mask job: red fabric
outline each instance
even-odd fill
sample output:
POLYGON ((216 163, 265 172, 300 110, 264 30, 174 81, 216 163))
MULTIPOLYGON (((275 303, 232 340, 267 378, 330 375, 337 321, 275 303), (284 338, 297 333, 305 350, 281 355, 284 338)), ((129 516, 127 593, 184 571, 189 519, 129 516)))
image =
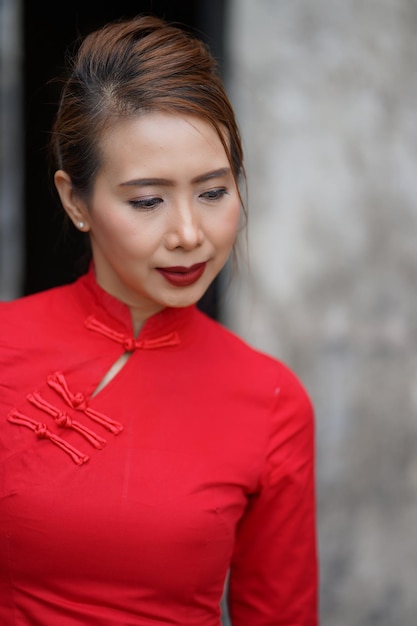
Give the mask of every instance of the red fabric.
POLYGON ((314 489, 314 428, 311 402, 295 376, 282 363, 256 351, 194 307, 165 310, 148 320, 137 339, 133 339, 129 309, 97 287, 92 270, 73 284, 0 305, 0 624, 10 626, 137 626, 159 625, 219 626, 219 604, 230 567, 230 609, 233 626, 317 626, 317 578, 314 489), (126 365, 102 391, 91 397, 106 372, 126 349, 133 352, 126 365))

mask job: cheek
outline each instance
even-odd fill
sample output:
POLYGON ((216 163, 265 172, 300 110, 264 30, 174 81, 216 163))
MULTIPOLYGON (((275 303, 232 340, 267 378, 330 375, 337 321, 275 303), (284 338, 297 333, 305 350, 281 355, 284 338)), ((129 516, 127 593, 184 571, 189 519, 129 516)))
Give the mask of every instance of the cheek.
POLYGON ((125 250, 127 251, 134 247, 134 238, 131 231, 112 221, 108 221, 94 228, 94 225, 91 230, 91 236, 101 245, 110 250, 125 250))
POLYGON ((238 200, 230 206, 228 211, 225 216, 219 229, 219 237, 223 239, 225 245, 229 245, 232 246, 237 236, 241 215, 241 208, 240 201, 238 200))
POLYGON ((111 249, 124 251, 128 253, 133 253, 138 256, 145 255, 149 252, 156 237, 155 231, 146 224, 141 224, 138 219, 128 218, 122 214, 113 211, 104 214, 96 215, 91 225, 91 235, 93 239, 111 249))

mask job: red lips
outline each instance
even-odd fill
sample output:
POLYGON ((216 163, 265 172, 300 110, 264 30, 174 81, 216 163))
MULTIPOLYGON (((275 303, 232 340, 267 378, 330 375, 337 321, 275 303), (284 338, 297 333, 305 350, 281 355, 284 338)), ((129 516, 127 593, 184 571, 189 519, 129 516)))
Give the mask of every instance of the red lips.
POLYGON ((206 267, 206 262, 202 262, 191 266, 192 267, 178 266, 157 268, 158 272, 170 283, 175 286, 182 287, 191 285, 198 281, 204 272, 206 267))

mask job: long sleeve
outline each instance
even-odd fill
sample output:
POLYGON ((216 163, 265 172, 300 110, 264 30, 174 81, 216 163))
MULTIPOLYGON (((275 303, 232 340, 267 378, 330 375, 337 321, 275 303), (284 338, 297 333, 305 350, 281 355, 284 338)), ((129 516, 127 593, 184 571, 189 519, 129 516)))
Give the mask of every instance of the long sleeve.
POLYGON ((231 567, 229 587, 229 610, 233 626, 316 626, 318 622, 317 611, 317 553, 316 544, 313 410, 308 398, 296 379, 292 377, 276 390, 277 397, 271 420, 271 431, 265 455, 265 466, 259 490, 251 499, 237 529, 234 555, 231 567))

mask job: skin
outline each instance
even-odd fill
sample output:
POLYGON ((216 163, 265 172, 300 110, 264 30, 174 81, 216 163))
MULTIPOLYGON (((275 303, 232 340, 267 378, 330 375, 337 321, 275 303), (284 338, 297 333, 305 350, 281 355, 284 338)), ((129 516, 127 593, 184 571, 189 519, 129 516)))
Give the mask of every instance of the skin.
POLYGON ((184 307, 195 303, 199 300, 225 264, 236 239, 241 208, 239 195, 224 148, 215 130, 203 120, 193 116, 155 112, 143 114, 133 119, 119 121, 103 136, 100 146, 104 158, 103 165, 96 178, 92 195, 87 204, 74 193, 69 176, 62 169, 55 173, 55 183, 63 205, 76 227, 81 220, 84 224, 83 229, 90 234, 96 277, 101 287, 129 306, 136 335, 147 318, 166 307, 184 307), (198 263, 206 263, 205 270, 199 279, 191 285, 181 286, 172 285, 157 269, 176 266, 189 267, 198 263))

